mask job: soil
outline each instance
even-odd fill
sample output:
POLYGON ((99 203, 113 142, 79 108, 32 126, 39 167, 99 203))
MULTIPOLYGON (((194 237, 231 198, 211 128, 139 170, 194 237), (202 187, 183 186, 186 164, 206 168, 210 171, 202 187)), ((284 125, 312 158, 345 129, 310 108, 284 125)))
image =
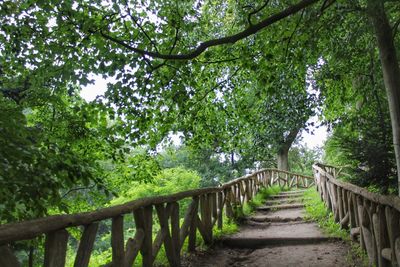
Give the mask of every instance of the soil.
POLYGON ((313 266, 317 267, 330 266, 353 266, 347 262, 350 247, 342 241, 332 241, 326 243, 302 245, 284 246, 268 246, 257 249, 233 249, 218 246, 206 252, 194 255, 187 261, 185 266, 196 267, 242 267, 246 266, 251 267, 269 266, 274 267, 293 266, 300 267, 313 266))
POLYGON ((188 255, 183 261, 183 266, 192 267, 232 267, 247 266, 251 267, 268 266, 278 267, 285 266, 294 266, 298 267, 313 266, 317 267, 330 266, 358 266, 358 264, 348 263, 350 248, 349 244, 339 240, 331 238, 323 234, 315 222, 304 222, 304 208, 300 208, 295 205, 291 208, 279 209, 274 208, 286 203, 297 204, 301 204, 300 192, 296 193, 282 194, 276 198, 278 199, 284 195, 286 200, 282 203, 268 203, 267 205, 272 208, 267 211, 262 209, 258 211, 252 216, 240 227, 240 231, 233 235, 222 238, 215 246, 206 251, 188 255), (296 203, 291 203, 291 198, 296 199, 296 203))

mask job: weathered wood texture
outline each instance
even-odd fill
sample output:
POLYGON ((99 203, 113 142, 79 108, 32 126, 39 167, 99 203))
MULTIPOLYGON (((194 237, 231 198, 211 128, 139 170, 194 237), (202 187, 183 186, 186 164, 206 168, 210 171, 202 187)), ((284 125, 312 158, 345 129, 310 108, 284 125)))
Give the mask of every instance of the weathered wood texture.
POLYGON ((93 223, 85 226, 84 229, 79 245, 77 253, 75 260, 74 267, 87 267, 89 264, 90 258, 98 228, 98 223, 93 223))
POLYGON ((399 222, 400 216, 400 198, 396 196, 385 196, 369 192, 365 189, 359 187, 339 180, 337 178, 341 170, 334 167, 320 164, 313 165, 314 179, 316 188, 325 204, 333 213, 335 220, 340 224, 342 228, 350 229, 351 240, 360 242, 360 247, 366 251, 371 265, 378 266, 400 266, 400 226, 399 222))
POLYGON ((91 254, 100 222, 108 219, 112 219, 111 232, 112 261, 104 266, 132 266, 140 252, 143 266, 152 266, 159 251, 163 245, 170 266, 180 266, 180 256, 184 241, 188 239, 188 252, 196 250, 196 232, 198 231, 205 244, 213 244, 213 227, 223 228, 223 213, 229 218, 233 218, 239 214, 244 204, 252 199, 261 187, 276 185, 294 187, 308 187, 314 184, 314 178, 275 169, 264 169, 237 179, 233 180, 218 187, 205 188, 181 192, 169 195, 138 199, 124 204, 91 212, 67 215, 52 216, 34 220, 0 226, 0 260, 1 266, 19 266, 17 260, 13 253, 11 244, 23 240, 29 240, 44 235, 46 236, 44 266, 64 266, 68 240, 68 228, 75 227, 82 227, 83 231, 76 254, 74 266, 89 266, 91 254), (124 214, 133 214, 135 226, 135 236, 124 243, 124 214), (192 197, 192 202, 187 208, 182 222, 180 222, 178 201, 192 197), (160 228, 152 226, 158 222, 160 228), (157 233, 153 233, 153 229, 159 229, 157 233))
POLYGON ((44 262, 43 267, 61 267, 65 265, 65 260, 67 250, 68 234, 67 230, 63 229, 46 234, 44 262))
POLYGON ((0 266, 9 267, 19 267, 20 265, 17 258, 16 257, 13 253, 11 248, 7 245, 5 245, 0 247, 0 266))

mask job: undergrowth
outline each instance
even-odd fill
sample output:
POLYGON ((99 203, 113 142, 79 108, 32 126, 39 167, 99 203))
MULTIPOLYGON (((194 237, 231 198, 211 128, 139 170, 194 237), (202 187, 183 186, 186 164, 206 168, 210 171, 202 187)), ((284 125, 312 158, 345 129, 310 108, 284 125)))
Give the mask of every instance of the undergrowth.
POLYGON ((259 192, 255 195, 255 197, 243 205, 243 209, 242 214, 240 214, 239 218, 243 218, 244 217, 252 214, 255 212, 256 208, 263 205, 266 199, 267 199, 271 196, 277 194, 282 191, 287 189, 277 186, 274 186, 266 188, 261 188, 259 192))
POLYGON ((343 229, 340 226, 340 224, 335 222, 332 212, 328 210, 325 206, 325 204, 321 201, 319 193, 313 187, 304 192, 304 202, 305 206, 306 214, 305 220, 311 221, 315 221, 325 234, 329 235, 328 236, 341 239, 350 245, 350 250, 346 258, 346 259, 350 266, 369 266, 368 259, 366 252, 362 250, 358 243, 351 242, 349 230, 343 229))

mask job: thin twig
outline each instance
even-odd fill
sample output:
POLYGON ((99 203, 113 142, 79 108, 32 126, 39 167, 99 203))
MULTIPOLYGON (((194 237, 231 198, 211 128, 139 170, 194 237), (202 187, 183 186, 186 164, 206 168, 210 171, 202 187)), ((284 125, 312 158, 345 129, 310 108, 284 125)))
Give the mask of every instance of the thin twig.
POLYGON ((131 19, 141 31, 149 41, 150 42, 157 53, 159 52, 156 44, 150 37, 144 29, 142 25, 139 23, 138 19, 137 19, 132 15, 130 7, 129 7, 127 2, 125 2, 125 5, 127 9, 127 13, 128 15, 131 19))
POLYGON ((236 57, 232 58, 224 59, 212 61, 204 61, 198 60, 199 63, 206 64, 215 64, 235 61, 240 59, 240 57, 236 57))
POLYGON ((295 27, 288 40, 285 53, 285 58, 287 58, 288 51, 290 44, 291 41, 294 35, 297 30, 300 23, 303 17, 304 13, 304 8, 301 13, 300 17, 297 22, 295 27))
POLYGON ((267 0, 262 6, 257 9, 253 11, 248 14, 248 18, 247 18, 249 25, 253 25, 251 21, 251 17, 262 10, 263 9, 268 5, 269 1, 270 0, 267 0))
POLYGON ((179 29, 177 26, 175 29, 175 35, 174 42, 169 52, 170 56, 171 55, 176 46, 177 42, 179 38, 179 29))
POLYGON ((218 82, 215 86, 208 90, 206 92, 199 100, 197 100, 195 104, 197 104, 204 100, 208 95, 209 94, 222 85, 227 82, 233 77, 235 76, 240 69, 241 68, 237 68, 230 76, 222 81, 218 82))
POLYGON ((84 190, 88 190, 93 188, 97 185, 93 184, 92 186, 86 187, 81 187, 73 188, 69 190, 64 194, 63 195, 61 198, 63 198, 67 196, 69 194, 75 191, 84 190))
POLYGON ((395 24, 394 24, 392 28, 393 34, 392 38, 394 39, 398 31, 398 30, 400 23, 400 19, 398 20, 397 20, 395 24))

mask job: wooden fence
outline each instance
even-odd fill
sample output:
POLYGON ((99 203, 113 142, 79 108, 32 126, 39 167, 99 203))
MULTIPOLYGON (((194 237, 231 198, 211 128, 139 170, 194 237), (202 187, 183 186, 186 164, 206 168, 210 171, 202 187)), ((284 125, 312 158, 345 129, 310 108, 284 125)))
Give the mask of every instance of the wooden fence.
POLYGON ((400 227, 399 223, 400 215, 400 198, 396 196, 386 196, 373 193, 352 184, 341 181, 335 178, 337 171, 331 166, 327 166, 320 164, 315 164, 313 168, 316 187, 320 194, 321 198, 333 213, 336 222, 340 223, 343 228, 350 229, 350 234, 353 240, 358 240, 362 249, 366 250, 371 265, 380 266, 400 266, 400 227))
POLYGON ((43 267, 54 267, 65 266, 69 235, 68 229, 78 228, 82 234, 78 245, 74 262, 75 267, 88 266, 98 230, 100 221, 111 219, 111 235, 112 263, 106 263, 106 266, 132 266, 140 251, 142 258, 142 266, 152 266, 159 250, 163 245, 165 250, 168 261, 171 266, 180 266, 180 258, 183 245, 188 238, 188 252, 194 251, 196 244, 196 234, 198 230, 205 244, 211 244, 213 240, 213 227, 223 228, 223 212, 229 218, 234 218, 245 202, 253 198, 260 188, 275 185, 302 188, 314 185, 314 178, 274 169, 265 169, 234 180, 218 187, 198 189, 169 195, 144 198, 139 199, 120 205, 85 213, 52 216, 13 224, 0 225, 0 267, 16 267, 21 265, 13 252, 16 242, 24 240, 30 240, 44 236, 44 256, 43 267), (135 234, 125 242, 124 233, 124 218, 125 214, 133 214, 135 226, 135 234), (179 201, 188 198, 192 200, 186 211, 182 223, 180 223, 179 208, 179 201), (156 219, 159 223, 160 229, 153 240, 153 225, 156 219))

